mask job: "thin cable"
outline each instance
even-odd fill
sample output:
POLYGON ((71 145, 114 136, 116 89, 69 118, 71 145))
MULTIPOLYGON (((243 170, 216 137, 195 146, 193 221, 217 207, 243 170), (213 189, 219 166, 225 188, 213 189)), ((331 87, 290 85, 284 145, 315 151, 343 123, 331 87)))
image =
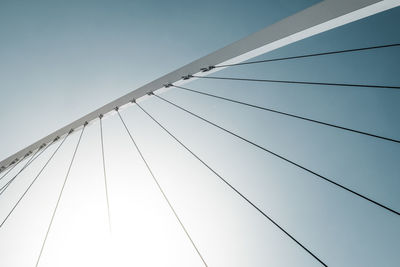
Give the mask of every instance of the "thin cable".
POLYGON ((13 178, 8 181, 0 190, 0 195, 2 195, 9 186, 17 177, 21 172, 25 169, 35 160, 54 142, 53 140, 52 143, 49 145, 44 147, 44 149, 38 148, 34 154, 33 152, 31 157, 26 163, 13 178))
POLYGON ((176 107, 177 108, 182 110, 222 130, 252 145, 279 158, 312 174, 324 180, 345 190, 366 200, 378 206, 398 215, 400 215, 400 213, 388 207, 373 200, 342 185, 326 177, 311 170, 307 168, 272 151, 245 138, 214 123, 177 105, 174 103, 165 99, 165 98, 158 96, 160 95, 154 95, 158 98, 176 107))
POLYGON ((109 200, 108 191, 107 180, 105 162, 104 143, 103 139, 103 135, 102 116, 100 118, 100 131, 101 139, 102 157, 103 169, 104 179, 105 191, 107 207, 108 220, 109 230, 111 233, 111 220, 110 211, 109 200))
MULTIPOLYGON (((38 178, 51 160, 57 152, 64 142, 69 135, 68 133, 63 140, 56 149, 39 172, 29 186, 22 195, 5 218, 0 225, 0 229, 2 227, 7 220, 18 205, 27 193, 38 178)), ((47 147, 49 147, 48 145, 47 147)))
POLYGON ((290 60, 295 59, 312 57, 329 55, 336 54, 347 53, 352 52, 356 52, 370 50, 385 48, 394 47, 400 46, 400 44, 395 43, 397 44, 393 44, 385 45, 368 47, 353 49, 335 51, 323 52, 319 53, 309 54, 294 56, 278 58, 262 60, 246 62, 232 64, 228 64, 213 66, 216 68, 235 66, 254 64, 270 62, 281 61, 290 60))
POLYGON ((197 76, 193 75, 192 77, 206 79, 228 80, 242 81, 259 82, 275 83, 296 84, 314 85, 331 86, 352 87, 378 88, 383 89, 396 89, 396 90, 400 89, 400 86, 396 86, 374 85, 358 84, 336 83, 314 82, 304 81, 300 81, 280 80, 258 79, 242 78, 230 77, 226 77, 204 76, 197 76))
POLYGON ((245 196, 241 193, 233 186, 218 173, 205 162, 185 145, 176 137, 160 123, 143 108, 138 104, 137 104, 140 109, 145 113, 158 125, 166 132, 176 141, 191 154, 198 160, 213 173, 223 182, 234 191, 248 203, 266 218, 284 233, 297 244, 302 248, 315 259, 319 262, 324 266, 328 266, 324 262, 315 255, 308 249, 290 234, 282 227, 269 216, 245 196))
POLYGON ((16 178, 29 164, 34 157, 36 153, 37 153, 41 150, 40 149, 33 153, 32 152, 32 156, 30 158, 20 170, 7 182, 4 186, 0 188, 0 194, 1 196, 8 187, 16 178))
POLYGON ((168 205, 174 214, 179 223, 184 231, 186 235, 195 249, 200 258, 206 267, 207 266, 208 266, 197 247, 179 217, 176 212, 159 183, 141 152, 138 146, 134 140, 132 136, 123 119, 118 110, 117 111, 118 115, 133 143, 141 157, 145 164, 147 168, 158 188, 162 194, 168 205))
POLYGON ((315 123, 340 129, 368 136, 393 142, 398 143, 400 143, 400 140, 398 140, 365 132, 348 128, 341 126, 320 121, 288 113, 287 113, 269 108, 267 108, 247 103, 215 95, 195 90, 185 87, 174 85, 172 85, 173 87, 191 92, 207 96, 212 97, 239 104, 267 111, 283 115, 299 119, 315 123))
POLYGON ((10 172, 23 160, 20 160, 14 164, 0 179, 1 180, 10 172))
MULTIPOLYGON (((26 162, 24 166, 12 177, 4 186, 0 188, 0 195, 4 194, 3 193, 8 187, 17 176, 26 168, 34 157, 40 150, 39 148, 35 153, 32 153, 31 157, 26 162)), ((24 159, 20 160, 23 161, 23 160, 24 159)))
POLYGON ((45 246, 47 239, 49 233, 58 207, 61 198, 63 193, 64 188, 66 184, 71 168, 77 152, 82 136, 86 126, 86 123, 83 127, 81 132, 76 146, 73 154, 72 159, 69 165, 67 173, 65 178, 55 207, 49 224, 45 237, 43 241, 41 249, 35 266, 37 267, 39 264, 43 250, 45 246))

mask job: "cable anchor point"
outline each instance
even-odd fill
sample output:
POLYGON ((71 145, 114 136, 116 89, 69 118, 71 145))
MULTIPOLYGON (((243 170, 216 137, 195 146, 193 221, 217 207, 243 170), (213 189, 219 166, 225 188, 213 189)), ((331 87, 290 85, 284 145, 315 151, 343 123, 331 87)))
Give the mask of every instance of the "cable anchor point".
POLYGON ((187 76, 182 76, 183 81, 184 80, 187 80, 193 77, 192 75, 185 75, 187 76))
POLYGON ((203 72, 207 72, 215 68, 215 66, 209 66, 207 67, 199 69, 203 72))

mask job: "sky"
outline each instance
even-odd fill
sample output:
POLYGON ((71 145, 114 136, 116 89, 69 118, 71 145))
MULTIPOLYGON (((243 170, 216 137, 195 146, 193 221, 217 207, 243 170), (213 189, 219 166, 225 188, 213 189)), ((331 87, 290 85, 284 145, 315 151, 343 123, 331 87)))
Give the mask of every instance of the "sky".
MULTIPOLYGON (((5 158, 59 128, 126 93, 179 67, 314 4, 319 1, 205 1, 0 1, 0 90, 1 94, 0 117, 2 122, 0 158, 5 158)), ((400 260, 400 220, 398 216, 363 200, 240 140, 154 97, 143 97, 139 104, 209 165, 304 245, 330 266, 396 266, 400 260)), ((39 266, 204 266, 162 196, 117 116, 111 113, 103 122, 107 178, 109 191, 112 233, 108 229, 100 141, 99 122, 93 122, 85 130, 51 229, 39 266)), ((321 266, 314 259, 223 183, 201 163, 177 143, 136 106, 121 110, 121 114, 154 174, 209 266, 321 266)), ((175 89, 157 94, 306 167, 396 210, 400 211, 400 146, 394 143, 326 127, 175 89)), ((273 84, 198 79, 185 85, 190 88, 340 125, 400 140, 400 95, 398 90, 273 84)), ((0 229, 0 266, 34 266, 79 135, 78 131, 68 138, 5 224, 0 229)), ((372 51, 227 68, 213 75, 224 77, 305 80, 323 82, 399 85, 399 47, 372 51)), ((293 44, 256 58, 261 59, 396 43, 400 42, 400 30, 397 26, 400 11, 396 8, 293 44)), ((0 198, 0 217, 2 221, 58 146, 51 146, 20 175, 0 198)), ((19 171, 19 166, 0 181, 1 187, 19 171)))

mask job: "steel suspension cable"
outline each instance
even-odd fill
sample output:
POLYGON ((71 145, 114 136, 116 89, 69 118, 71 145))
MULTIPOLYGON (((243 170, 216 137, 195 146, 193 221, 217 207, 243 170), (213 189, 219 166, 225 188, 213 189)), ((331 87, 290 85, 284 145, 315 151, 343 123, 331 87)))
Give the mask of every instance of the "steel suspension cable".
POLYGON ((190 76, 193 77, 203 79, 227 80, 241 81, 258 82, 275 83, 294 84, 315 85, 330 86, 351 87, 377 88, 382 89, 396 89, 396 90, 400 89, 400 86, 396 86, 376 85, 358 84, 338 83, 317 82, 303 81, 282 80, 260 79, 245 78, 231 77, 227 77, 205 76, 199 76, 194 75, 190 76))
POLYGON ((42 244, 40 252, 35 266, 37 267, 38 266, 48 237, 52 224, 54 220, 55 216, 57 210, 63 193, 68 177, 77 152, 82 136, 86 127, 87 123, 86 122, 82 129, 77 143, 74 152, 70 163, 60 192, 57 200, 55 208, 54 208, 52 216, 46 232, 46 234, 42 244))
POLYGON ((104 141, 103 138, 103 130, 102 121, 103 115, 100 115, 99 119, 100 121, 100 128, 101 144, 102 154, 103 172, 104 178, 105 192, 107 207, 108 220, 109 230, 111 233, 111 219, 110 212, 109 199, 108 192, 107 179, 105 163, 104 141))
POLYGON ((323 261, 314 254, 299 241, 295 238, 274 220, 249 199, 239 191, 210 166, 189 148, 184 144, 174 135, 165 127, 159 122, 140 105, 136 103, 138 107, 154 121, 158 125, 167 133, 177 142, 199 161, 208 169, 213 173, 224 183, 229 187, 249 204, 285 234, 293 241, 303 249, 310 255, 320 263, 324 266, 328 266, 323 261))
POLYGON ((4 185, 0 188, 0 195, 4 194, 3 193, 8 187, 17 176, 27 167, 35 155, 40 149, 39 149, 34 153, 32 153, 31 157, 27 160, 25 164, 11 179, 4 185))
POLYGON ((25 169, 37 158, 51 145, 54 141, 52 143, 47 146, 44 146, 44 149, 42 149, 43 147, 42 146, 37 149, 35 153, 32 153, 32 156, 18 172, 14 177, 9 180, 0 190, 0 195, 2 195, 9 186, 17 177, 21 172, 25 169))
POLYGON ((213 66, 213 68, 217 68, 235 66, 254 64, 272 62, 279 61, 283 61, 295 59, 314 57, 321 56, 336 54, 339 54, 353 52, 358 52, 362 51, 380 49, 385 48, 396 47, 400 46, 399 42, 394 44, 392 44, 376 46, 367 47, 352 49, 333 51, 317 53, 301 55, 286 57, 261 60, 246 62, 231 64, 225 64, 221 65, 213 66))
POLYGON ((224 97, 212 94, 199 91, 185 87, 174 85, 172 85, 173 87, 191 92, 211 97, 242 105, 271 112, 291 117, 311 122, 340 129, 372 137, 389 141, 397 143, 400 143, 400 140, 390 138, 373 134, 366 132, 353 129, 333 124, 304 117, 289 113, 284 112, 269 108, 259 106, 224 97))
POLYGON ((285 161, 318 177, 332 184, 364 199, 370 202, 395 214, 400 215, 400 213, 370 198, 359 193, 324 176, 301 165, 293 161, 274 152, 245 138, 210 121, 170 101, 158 95, 152 94, 162 100, 174 106, 179 109, 184 111, 195 117, 216 127, 242 140, 251 145, 260 149, 285 161))
MULTIPOLYGON (((0 229, 1 228, 13 212, 25 196, 30 189, 41 174, 52 159, 59 149, 63 144, 66 139, 69 135, 68 133, 65 137, 44 165, 31 183, 21 196, 17 202, 15 203, 13 207, 7 215, 0 225, 0 229)), ((47 146, 48 147, 51 145, 47 146)), ((54 141, 53 142, 54 144, 54 141)))
POLYGON ((153 179, 161 193, 162 193, 163 197, 172 211, 180 225, 194 248, 205 266, 208 266, 206 262, 198 249, 186 228, 182 222, 179 217, 169 200, 161 186, 153 173, 149 165, 145 159, 142 153, 137 144, 133 138, 119 111, 116 109, 117 112, 119 117, 135 147, 146 166, 153 179))
POLYGON ((5 174, 0 177, 0 181, 1 180, 9 173, 20 163, 21 163, 22 160, 20 160, 17 162, 11 167, 9 169, 5 174))

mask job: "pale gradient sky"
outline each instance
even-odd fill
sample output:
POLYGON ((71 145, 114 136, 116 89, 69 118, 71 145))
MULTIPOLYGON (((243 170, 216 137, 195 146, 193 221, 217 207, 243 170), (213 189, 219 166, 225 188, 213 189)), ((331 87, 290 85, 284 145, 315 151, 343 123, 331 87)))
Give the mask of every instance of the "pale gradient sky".
MULTIPOLYGON (((2 122, 0 158, 4 158, 60 127, 131 90, 202 56, 265 27, 318 1, 205 1, 0 1, 0 86, 1 94, 0 117, 2 122)), ((400 261, 400 218, 243 142, 153 97, 144 97, 140 103, 205 161, 330 266, 397 266, 400 261)), ((104 119, 105 148, 113 229, 112 241, 108 237, 98 122, 86 129, 39 266, 202 266, 201 262, 162 198, 116 115, 104 119)), ((209 266, 320 266, 316 261, 238 196, 164 132, 136 107, 132 106, 121 112, 149 163, 209 266)), ((400 210, 400 145, 268 113, 179 90, 173 89, 159 94, 239 134, 396 210, 400 210)), ((396 90, 265 84, 228 81, 195 80, 188 87, 393 138, 400 139, 400 93, 396 90)), ((231 68, 214 74, 222 76, 399 85, 399 47, 382 50, 231 68)), ((32 189, 0 231, 0 266, 34 266, 54 206, 78 137, 75 132, 67 141, 32 189)), ((400 9, 397 8, 288 46, 260 57, 269 58, 400 42, 400 9)), ((0 219, 3 219, 55 148, 52 146, 20 176, 0 198, 0 219)))

